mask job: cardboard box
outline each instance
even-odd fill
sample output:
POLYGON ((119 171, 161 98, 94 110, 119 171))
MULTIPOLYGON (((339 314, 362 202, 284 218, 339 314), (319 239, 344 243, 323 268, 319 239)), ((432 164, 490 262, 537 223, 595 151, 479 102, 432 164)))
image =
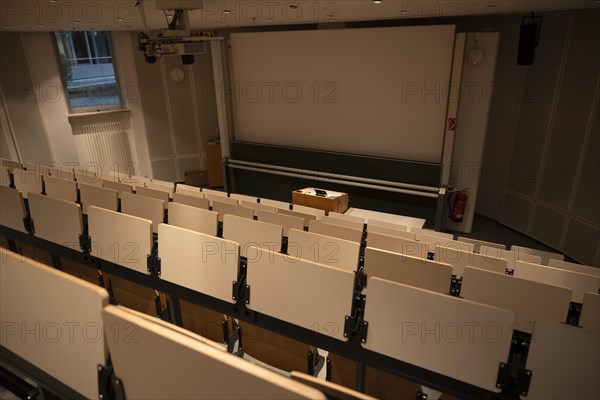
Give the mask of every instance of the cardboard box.
POLYGON ((326 196, 320 196, 316 195, 315 188, 306 188, 293 191, 292 194, 292 203, 294 204, 311 207, 324 210, 327 213, 331 211, 343 213, 349 208, 349 201, 347 193, 343 193, 331 191, 324 189, 327 194, 326 196))

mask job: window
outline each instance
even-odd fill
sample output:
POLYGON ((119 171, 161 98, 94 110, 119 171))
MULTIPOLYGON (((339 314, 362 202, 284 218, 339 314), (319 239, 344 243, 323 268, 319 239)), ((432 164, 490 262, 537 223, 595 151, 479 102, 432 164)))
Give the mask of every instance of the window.
POLYGON ((67 92, 69 106, 72 112, 83 112, 95 110, 108 110, 121 108, 121 100, 112 58, 109 34, 104 31, 81 31, 77 32, 55 32, 55 36, 63 78, 63 82, 67 92))

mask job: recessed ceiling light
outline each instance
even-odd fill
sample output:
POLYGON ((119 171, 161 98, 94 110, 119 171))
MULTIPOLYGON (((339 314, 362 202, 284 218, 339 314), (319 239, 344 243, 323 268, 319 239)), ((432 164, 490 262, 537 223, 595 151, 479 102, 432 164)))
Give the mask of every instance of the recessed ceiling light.
POLYGON ((78 20, 74 20, 73 23, 75 24, 79 24, 82 23, 78 20))
POLYGON ((227 9, 226 9, 222 11, 224 12, 222 13, 227 14, 231 14, 231 10, 227 9))
POLYGON ((117 20, 119 22, 124 22, 124 19, 122 17, 118 17, 117 20))
POLYGON ((34 26, 41 27, 44 25, 42 24, 38 22, 39 23, 34 24, 36 25, 34 26))
POLYGON ((381 4, 382 2, 382 0, 373 0, 373 3, 376 4, 381 4))
POLYGON ((56 0, 50 0, 50 3, 55 3, 58 1, 56 0))
POLYGON ((4 25, 3 28, 6 29, 10 29, 13 27, 9 25, 4 25))

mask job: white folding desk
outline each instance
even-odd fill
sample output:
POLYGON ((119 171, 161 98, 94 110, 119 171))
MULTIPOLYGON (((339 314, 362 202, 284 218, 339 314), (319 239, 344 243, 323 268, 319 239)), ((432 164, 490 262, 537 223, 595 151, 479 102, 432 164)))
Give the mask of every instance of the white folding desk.
POLYGON ((583 274, 551 267, 523 262, 516 262, 513 276, 534 281, 570 288, 572 291, 572 301, 578 303, 582 303, 586 292, 597 293, 600 287, 600 277, 583 274))
POLYGON ((0 223, 5 226, 23 233, 27 233, 24 224, 24 219, 26 215, 26 211, 22 195, 19 190, 0 185, 0 223))
POLYGON ((290 229, 288 240, 288 253, 291 258, 308 260, 348 271, 356 271, 358 265, 360 248, 360 244, 355 242, 331 237, 319 234, 294 229, 290 229))
POLYGON ((345 340, 344 335, 345 317, 351 315, 354 280, 354 273, 305 260, 295 259, 289 256, 262 249, 255 248, 251 251, 258 255, 252 259, 248 259, 247 274, 247 283, 250 287, 251 293, 248 308, 297 325, 330 336, 339 340, 345 340), (310 295, 307 295, 306 288, 310 288, 310 295))
POLYGON ((136 186, 136 194, 139 195, 153 198, 158 199, 163 201, 164 207, 166 209, 169 202, 169 193, 162 191, 141 186, 136 186))
POLYGON ((356 208, 351 207, 344 214, 363 218, 368 225, 369 219, 374 219, 376 220, 389 222, 406 226, 410 229, 410 227, 422 228, 427 220, 411 217, 394 214, 387 213, 356 208))
POLYGON ((600 335, 588 332, 572 326, 541 319, 536 322, 526 363, 526 368, 532 372, 528 395, 520 398, 527 399, 580 400, 596 399, 600 398, 600 385, 598 381, 600 374, 600 335))
POLYGON ((175 193, 179 193, 191 196, 203 198, 205 197, 205 194, 201 192, 200 188, 181 184, 177 184, 175 189, 175 193))
POLYGON ((507 262, 505 259, 487 256, 471 252, 467 252, 451 248, 436 246, 434 256, 434 260, 452 265, 453 269, 453 274, 457 276, 462 276, 465 267, 470 266, 487 270, 500 273, 505 273, 507 268, 507 262))
POLYGON ((340 239, 352 241, 360 244, 362 240, 363 232, 362 230, 355 229, 345 226, 322 222, 317 220, 311 220, 309 223, 309 232, 311 232, 327 236, 335 237, 340 239))
POLYGON ((251 208, 254 210, 255 216, 258 216, 258 212, 261 211, 266 211, 270 212, 275 213, 277 209, 275 207, 264 204, 253 202, 248 201, 244 200, 240 200, 235 197, 233 198, 236 199, 240 201, 240 205, 251 208))
POLYGON ((367 236, 367 246, 374 248, 412 256, 424 259, 426 259, 428 254, 428 244, 426 243, 416 241, 374 232, 369 232, 367 236))
POLYGON ((244 202, 253 203, 258 203, 258 198, 253 196, 244 195, 235 193, 232 193, 228 196, 241 202, 244 201, 244 202))
POLYGON ((361 218, 349 216, 342 214, 330 212, 328 216, 323 216, 320 218, 320 222, 328 223, 329 224, 343 226, 349 228, 360 230, 362 232, 364 229, 364 222, 360 221, 361 218), (357 218, 358 220, 353 219, 357 218))
POLYGON ((596 267, 569 262, 553 259, 549 259, 548 266, 561 269, 582 273, 595 276, 600 276, 600 268, 596 267))
POLYGON ((43 182, 42 175, 35 172, 18 169, 13 169, 13 179, 15 188, 21 191, 23 198, 27 198, 29 193, 34 193, 41 194, 43 190, 43 182))
POLYGON ((230 303, 236 303, 232 298, 232 282, 237 280, 238 274, 240 249, 237 243, 181 228, 160 223, 158 231, 160 237, 158 251, 161 262, 161 278, 165 280, 230 303))
POLYGON ((287 238, 289 235, 289 230, 292 229, 303 230, 304 226, 304 220, 301 218, 270 211, 259 209, 255 209, 255 214, 258 221, 260 221, 273 224, 278 225, 283 227, 283 235, 287 238))
POLYGON ((175 188, 175 184, 171 182, 160 181, 156 180, 150 180, 152 181, 148 181, 144 182, 144 186, 148 188, 166 192, 168 193, 170 198, 172 199, 175 188))
POLYGON ((73 202, 73 203, 77 201, 77 185, 75 181, 57 178, 47 178, 45 182, 45 191, 47 196, 58 199, 73 202))
POLYGON ((92 244, 91 255, 102 259, 142 273, 147 274, 147 256, 151 254, 153 242, 152 221, 92 206, 88 210, 88 228, 92 244))
POLYGON ((208 344, 205 338, 158 323, 122 307, 108 306, 103 313, 106 337, 112 334, 111 327, 119 329, 120 337, 127 337, 128 327, 135 326, 135 344, 124 340, 107 340, 115 374, 123 383, 126 398, 131 399, 302 399, 326 400, 321 392, 270 371, 259 367, 208 344))
POLYGON ((255 254, 248 253, 251 248, 258 247, 265 249, 271 249, 277 251, 281 250, 283 235, 283 229, 281 226, 253 220, 236 216, 227 213, 223 218, 223 238, 239 243, 241 250, 241 255, 248 258, 255 257, 255 254))
POLYGON ((569 309, 572 294, 570 289, 531 281, 504 274, 497 273, 471 267, 465 267, 461 290, 461 297, 484 304, 510 310, 515 312, 516 324, 515 329, 529 333, 533 332, 536 319, 545 318, 559 323, 566 321, 569 309))
POLYGON ((87 398, 98 398, 98 364, 104 365, 106 353, 103 336, 102 309, 108 305, 108 294, 105 289, 91 284, 50 267, 46 266, 17 254, 9 253, 2 256, 0 263, 0 323, 3 328, 2 346, 87 398), (31 334, 23 334, 22 328, 30 330, 31 334), (9 327, 14 327, 17 331, 11 335, 9 327))
POLYGON ((210 205, 209 200, 205 198, 203 194, 201 196, 193 195, 189 195, 187 191, 181 192, 175 192, 173 195, 173 203, 177 203, 208 210, 210 205))
POLYGON ((474 252, 479 253, 480 253, 480 247, 483 246, 491 247, 506 250, 506 245, 502 244, 491 242, 484 241, 466 237, 458 236, 457 241, 465 242, 466 243, 470 243, 474 245, 474 252))
POLYGON ((421 288, 444 294, 449 294, 452 275, 452 266, 437 262, 378 249, 367 247, 365 252, 364 271, 367 276, 373 276, 412 286, 421 288))
MULTIPOLYGON (((168 210, 169 214, 168 219, 169 225, 171 225, 190 230, 214 236, 217 236, 218 222, 218 213, 204 209, 190 206, 173 202, 168 204, 168 210)), ((174 194, 176 197, 177 193, 174 194)))
POLYGON ((368 324, 368 333, 364 347, 376 352, 494 392, 499 392, 496 384, 500 362, 507 363, 512 339, 513 328, 515 320, 513 312, 397 283, 376 277, 368 277, 367 284, 368 290, 365 309, 364 319, 368 324))
POLYGON ((224 215, 228 214, 237 216, 243 218, 250 219, 254 219, 254 209, 224 202, 214 199, 212 202, 212 210, 218 213, 218 221, 222 223, 224 215))
POLYGON ((96 206, 114 211, 118 211, 118 192, 113 189, 106 188, 99 186, 80 183, 79 185, 81 202, 83 209, 83 213, 87 215, 89 206, 96 206))
POLYGON ((30 193, 29 200, 29 206, 35 232, 35 236, 61 245, 79 250, 79 238, 83 230, 83 222, 81 208, 79 204, 50 197, 38 194, 30 193))
POLYGON ((150 220, 152 221, 154 233, 157 233, 158 225, 164 221, 164 201, 158 199, 135 194, 131 193, 123 192, 121 194, 121 209, 122 213, 150 220))
POLYGON ((564 261, 564 256, 563 254, 534 249, 526 247, 513 245, 510 249, 511 250, 519 253, 536 255, 540 257, 542 265, 549 265, 549 259, 553 259, 561 261, 564 261))

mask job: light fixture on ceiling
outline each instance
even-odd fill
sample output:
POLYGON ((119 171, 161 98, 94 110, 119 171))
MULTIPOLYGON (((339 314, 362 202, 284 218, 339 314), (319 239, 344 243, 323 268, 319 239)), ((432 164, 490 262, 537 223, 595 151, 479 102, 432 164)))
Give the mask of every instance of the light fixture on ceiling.
POLYGON ((39 22, 38 22, 34 25, 37 27, 41 27, 44 25, 42 24, 39 22))
POLYGON ((77 25, 81 23, 79 20, 73 20, 73 23, 77 25))
POLYGON ((3 28, 4 29, 12 29, 12 26, 8 25, 4 25, 3 28))
POLYGON ((119 16, 116 20, 119 22, 124 22, 124 18, 120 17, 119 16))
POLYGON ((226 9, 222 11, 224 12, 222 13, 227 14, 231 14, 231 10, 227 9, 226 9))
POLYGON ((373 0, 373 3, 376 4, 382 4, 382 0, 373 0))

